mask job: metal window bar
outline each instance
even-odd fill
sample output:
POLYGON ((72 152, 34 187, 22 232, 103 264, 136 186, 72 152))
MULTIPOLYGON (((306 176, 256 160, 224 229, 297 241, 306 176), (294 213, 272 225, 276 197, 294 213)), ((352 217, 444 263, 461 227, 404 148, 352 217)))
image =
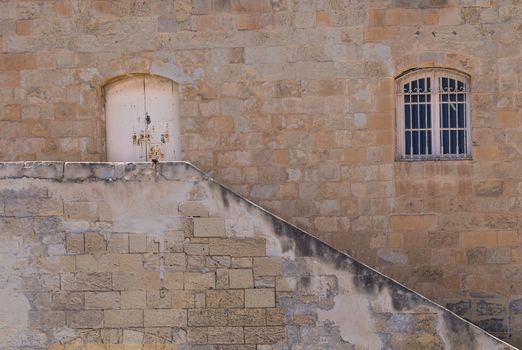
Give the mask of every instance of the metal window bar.
POLYGON ((432 154, 432 111, 431 86, 432 82, 431 77, 426 76, 421 78, 412 80, 403 84, 403 96, 404 140, 404 157, 408 159, 423 159, 432 154))
POLYGON ((440 132, 440 156, 444 158, 465 158, 469 156, 468 144, 467 143, 468 133, 466 99, 466 84, 457 79, 441 76, 438 81, 440 132))

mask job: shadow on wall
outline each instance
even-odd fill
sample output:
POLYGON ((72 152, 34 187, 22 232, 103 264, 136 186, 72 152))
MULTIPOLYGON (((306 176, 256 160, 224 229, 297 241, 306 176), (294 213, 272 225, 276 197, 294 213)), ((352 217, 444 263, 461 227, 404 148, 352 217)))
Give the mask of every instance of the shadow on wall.
MULTIPOLYGON (((156 344, 167 344, 167 348, 185 349, 203 346, 214 349, 226 345, 249 349, 319 348, 325 345, 345 349, 514 349, 470 323, 280 219, 220 185, 188 163, 27 163, 0 163, 1 246, 11 248, 2 254, 6 262, 2 274, 9 297, 0 302, 2 309, 9 309, 12 300, 26 300, 22 320, 13 330, 3 321, 1 345, 12 349, 39 348, 68 349, 93 343, 105 348, 111 344, 140 344, 140 348, 158 348, 156 344)), ((0 318, 10 318, 10 312, 0 318)))

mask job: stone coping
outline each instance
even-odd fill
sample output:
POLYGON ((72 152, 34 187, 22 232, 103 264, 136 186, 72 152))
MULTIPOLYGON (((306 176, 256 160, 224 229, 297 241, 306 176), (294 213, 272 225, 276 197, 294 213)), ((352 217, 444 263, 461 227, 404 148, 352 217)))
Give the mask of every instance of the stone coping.
POLYGON ((188 162, 181 161, 173 162, 160 162, 156 164, 149 162, 73 162, 51 161, 21 161, 19 162, 0 162, 0 179, 33 178, 60 181, 113 181, 117 180, 130 181, 151 181, 158 178, 162 178, 168 180, 200 181, 207 177, 204 174, 188 162))

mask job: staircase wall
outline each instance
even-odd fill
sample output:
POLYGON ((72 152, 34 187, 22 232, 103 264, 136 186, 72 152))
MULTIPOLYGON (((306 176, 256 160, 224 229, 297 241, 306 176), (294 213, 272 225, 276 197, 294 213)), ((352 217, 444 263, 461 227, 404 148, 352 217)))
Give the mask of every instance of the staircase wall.
POLYGON ((260 208, 212 180, 188 163, 106 163, 16 162, 0 164, 0 311, 0 347, 12 349, 113 349, 126 344, 126 348, 227 350, 236 349, 459 349, 507 349, 511 347, 439 306, 260 208))
MULTIPOLYGON (((517 346, 522 346, 522 230, 522 102, 521 65, 522 5, 520 0, 47 0, 1 0, 0 5, 0 160, 107 161, 106 84, 132 74, 159 75, 173 80, 179 89, 180 138, 181 156, 247 198, 345 252, 414 289, 517 346), (408 70, 423 67, 444 67, 470 74, 472 160, 396 162, 396 146, 401 136, 395 133, 396 76, 408 70)), ((131 132, 127 133, 128 146, 133 148, 131 132)))

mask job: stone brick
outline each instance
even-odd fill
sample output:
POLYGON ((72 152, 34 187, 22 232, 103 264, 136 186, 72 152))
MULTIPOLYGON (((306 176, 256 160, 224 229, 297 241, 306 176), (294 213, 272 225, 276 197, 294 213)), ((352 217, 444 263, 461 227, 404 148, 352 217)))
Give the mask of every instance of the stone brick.
POLYGON ((296 278, 294 277, 276 277, 276 281, 275 287, 277 292, 290 292, 296 290, 297 282, 296 278))
POLYGON ((63 290, 70 291, 107 291, 112 288, 111 277, 111 273, 66 273, 61 275, 61 285, 63 290))
POLYGON ((253 277, 252 270, 248 269, 231 269, 228 271, 229 277, 229 287, 233 289, 236 288, 253 288, 253 277))
POLYGON ((225 308, 244 307, 245 303, 244 294, 243 290, 207 290, 206 293, 206 299, 207 307, 214 308, 225 308))
POLYGON ((282 267, 283 259, 279 257, 257 257, 253 259, 254 263, 254 274, 257 276, 275 276, 282 275, 282 267))
POLYGON ((184 272, 184 289, 202 290, 207 289, 211 289, 215 288, 215 273, 206 273, 188 272, 184 272))
POLYGON ((275 307, 275 293, 274 289, 268 288, 263 288, 261 289, 245 289, 245 306, 249 308, 275 307))
POLYGON ((456 8, 441 8, 439 11, 439 24, 442 25, 457 25, 461 23, 462 21, 460 8, 454 7, 456 8))
MULTIPOLYGON (((183 289, 184 287, 184 273, 182 272, 168 272, 168 270, 165 274, 163 279, 163 283, 164 287, 170 290, 174 290, 183 289)), ((156 271, 156 278, 158 274, 156 271)))
POLYGON ((399 33, 397 27, 368 27, 365 31, 364 36, 365 42, 380 42, 392 39, 399 33))
POLYGON ((172 300, 170 292, 166 288, 162 288, 158 291, 154 290, 147 291, 147 308, 154 309, 172 309, 172 300))
POLYGON ((171 290, 172 302, 172 307, 175 308, 179 309, 184 308, 194 308, 194 303, 195 295, 194 291, 186 290, 173 290, 172 292, 171 290))
POLYGON ((165 269, 172 271, 185 271, 186 269, 186 258, 185 254, 179 253, 165 253, 164 255, 164 259, 165 269))
POLYGON ((487 256, 486 262, 489 264, 509 264, 511 261, 511 249, 509 248, 490 248, 487 251, 486 257, 487 256))
POLYGON ((236 268, 252 268, 253 266, 253 260, 252 258, 238 257, 240 258, 234 257, 231 260, 231 266, 229 267, 236 268))
POLYGON ((259 29, 260 27, 260 19, 258 15, 246 14, 244 15, 239 15, 237 18, 237 26, 238 30, 252 30, 259 29))
POLYGON ((208 217, 209 215, 209 209, 206 203, 201 201, 188 201, 186 202, 180 203, 179 208, 180 213, 185 216, 196 217, 208 217))
POLYGON ((65 325, 65 312, 61 311, 28 311, 29 326, 33 328, 42 329, 50 329, 64 327, 65 325))
POLYGON ((498 159, 498 148, 495 146, 481 146, 479 147, 475 147, 474 150, 474 158, 478 161, 493 161, 498 159))
MULTIPOLYGON (((201 256, 187 256, 187 271, 199 271, 204 270, 205 266, 205 257, 201 256)), ((216 275, 216 284, 218 279, 216 275)))
POLYGON ((463 231, 462 234, 462 248, 485 247, 493 247, 497 246, 497 233, 494 231, 463 231))
POLYGON ((198 327, 189 327, 191 328, 187 328, 187 341, 191 344, 197 345, 200 344, 207 344, 207 330, 206 328, 198 327))
POLYGON ((84 253, 84 238, 83 234, 70 233, 72 234, 66 234, 66 248, 67 254, 71 255, 82 254, 84 253))
POLYGON ((497 234, 498 246, 512 247, 516 247, 518 242, 518 236, 517 231, 511 230, 508 230, 504 231, 498 231, 497 234))
POLYGON ((20 86, 20 75, 18 72, 14 71, 10 71, 6 72, 0 72, 0 88, 15 88, 20 86))
POLYGON ((56 3, 54 7, 56 14, 61 17, 70 17, 73 15, 72 2, 62 1, 57 3, 56 3))
MULTIPOLYGON (((159 290, 160 286, 160 274, 155 271, 148 272, 150 271, 138 272, 112 272, 112 289, 121 291, 142 290, 159 290)), ((165 278, 164 283, 169 283, 167 273, 165 278)), ((178 286, 182 286, 182 279, 181 277, 181 281, 175 284, 178 286)), ((177 275, 176 278, 180 278, 177 275)))
POLYGON ((195 244, 189 243, 183 245, 185 253, 189 255, 208 255, 209 250, 208 245, 209 244, 195 244))
POLYGON ((85 308, 84 293, 80 292, 53 292, 52 297, 52 302, 51 306, 53 310, 80 310, 85 308))
POLYGON ((38 266, 47 272, 59 273, 60 272, 74 272, 76 269, 75 261, 73 256, 53 256, 49 257, 37 257, 38 266))
POLYGON ((267 325, 286 325, 287 323, 287 310, 283 308, 274 308, 270 309, 266 309, 266 321, 267 325))
POLYGON ((67 311, 67 326, 73 328, 77 328, 94 329, 103 327, 103 311, 90 311, 77 310, 73 311, 67 311))
POLYGON ((476 195, 481 196, 497 196, 502 194, 504 190, 504 181, 500 179, 492 179, 488 180, 484 180, 480 181, 474 183, 474 191, 476 195))
POLYGON ((108 236, 107 245, 107 249, 109 252, 116 253, 128 253, 129 251, 129 243, 128 234, 122 233, 124 234, 118 233, 112 233, 108 236))
POLYGON ((24 176, 43 179, 61 179, 63 176, 63 172, 64 162, 25 162, 22 170, 24 176))
POLYGON ((147 236, 139 234, 129 234, 129 252, 132 253, 140 253, 147 252, 147 236))
POLYGON ((33 21, 28 19, 20 19, 16 21, 16 34, 21 36, 25 36, 33 34, 32 33, 32 27, 33 21))
POLYGON ((231 266, 231 258, 228 256, 206 256, 205 259, 205 266, 210 269, 223 268, 230 268, 231 266))
POLYGON ((264 309, 230 309, 228 312, 228 325, 233 326, 264 326, 266 323, 266 317, 264 309))
POLYGON ((390 217, 390 226, 393 231, 434 231, 437 227, 437 215, 395 215, 390 217))
POLYGON ((119 271, 130 272, 137 272, 142 271, 144 267, 143 260, 143 256, 140 254, 118 254, 118 265, 119 271))
POLYGON ((519 111, 497 111, 496 116, 496 121, 499 126, 504 128, 515 127, 519 125, 520 123, 520 116, 518 112, 519 111))
POLYGON ((22 175, 23 163, 21 162, 9 162, 7 163, 1 163, 0 166, 0 177, 1 179, 10 178, 14 178, 21 177, 22 175))
POLYGON ((259 239, 210 239, 209 244, 209 251, 211 255, 229 255, 235 257, 262 256, 266 256, 265 255, 266 244, 264 239, 259 239))
POLYGON ((113 254, 105 254, 103 255, 76 255, 76 267, 79 272, 110 272, 119 270, 119 265, 118 256, 113 254))
POLYGON ((331 14, 329 12, 325 11, 318 11, 316 14, 316 23, 318 27, 330 27, 332 24, 331 18, 331 14))
POLYGON ((120 304, 122 309, 146 309, 146 291, 136 290, 129 290, 127 291, 121 291, 121 300, 120 304))
POLYGON ((16 198, 6 202, 4 210, 6 216, 27 217, 32 216, 59 216, 63 214, 63 204, 61 200, 57 198, 16 198))
POLYGON ((144 312, 144 327, 187 327, 187 310, 171 309, 145 309, 144 312))
POLYGON ((245 327, 245 343, 250 344, 274 344, 286 338, 286 328, 284 327, 270 326, 272 327, 245 327))
POLYGON ((120 309, 120 292, 105 292, 93 293, 87 292, 89 293, 85 293, 85 309, 120 309))
POLYGON ((226 269, 217 269, 216 272, 216 289, 228 289, 229 287, 229 277, 228 270, 226 269))
POLYGON ((177 22, 175 18, 164 18, 160 17, 159 19, 158 17, 158 32, 165 32, 167 33, 172 32, 176 32, 177 30, 177 22))
POLYGON ((254 1, 256 0, 231 0, 231 10, 237 12, 267 12, 272 9, 272 5, 270 1, 266 0, 254 1))
POLYGON ((208 327, 208 342, 211 344, 243 344, 244 340, 243 327, 208 327))
POLYGON ((223 325, 227 323, 227 311, 223 309, 188 309, 188 325, 201 327, 202 326, 218 326, 223 325))
POLYGON ((144 322, 143 317, 144 311, 142 310, 104 310, 104 327, 111 328, 134 327, 144 327, 144 322))
POLYGON ((84 235, 85 252, 90 253, 96 253, 105 252, 107 248, 107 244, 105 239, 103 235, 95 232, 86 232, 84 235))
POLYGON ((213 217, 209 218, 194 218, 194 237, 225 237, 225 224, 223 218, 216 218, 213 217))
POLYGON ((98 219, 97 211, 97 207, 96 203, 90 202, 65 202, 64 205, 65 217, 69 220, 77 220, 94 221, 98 219))

